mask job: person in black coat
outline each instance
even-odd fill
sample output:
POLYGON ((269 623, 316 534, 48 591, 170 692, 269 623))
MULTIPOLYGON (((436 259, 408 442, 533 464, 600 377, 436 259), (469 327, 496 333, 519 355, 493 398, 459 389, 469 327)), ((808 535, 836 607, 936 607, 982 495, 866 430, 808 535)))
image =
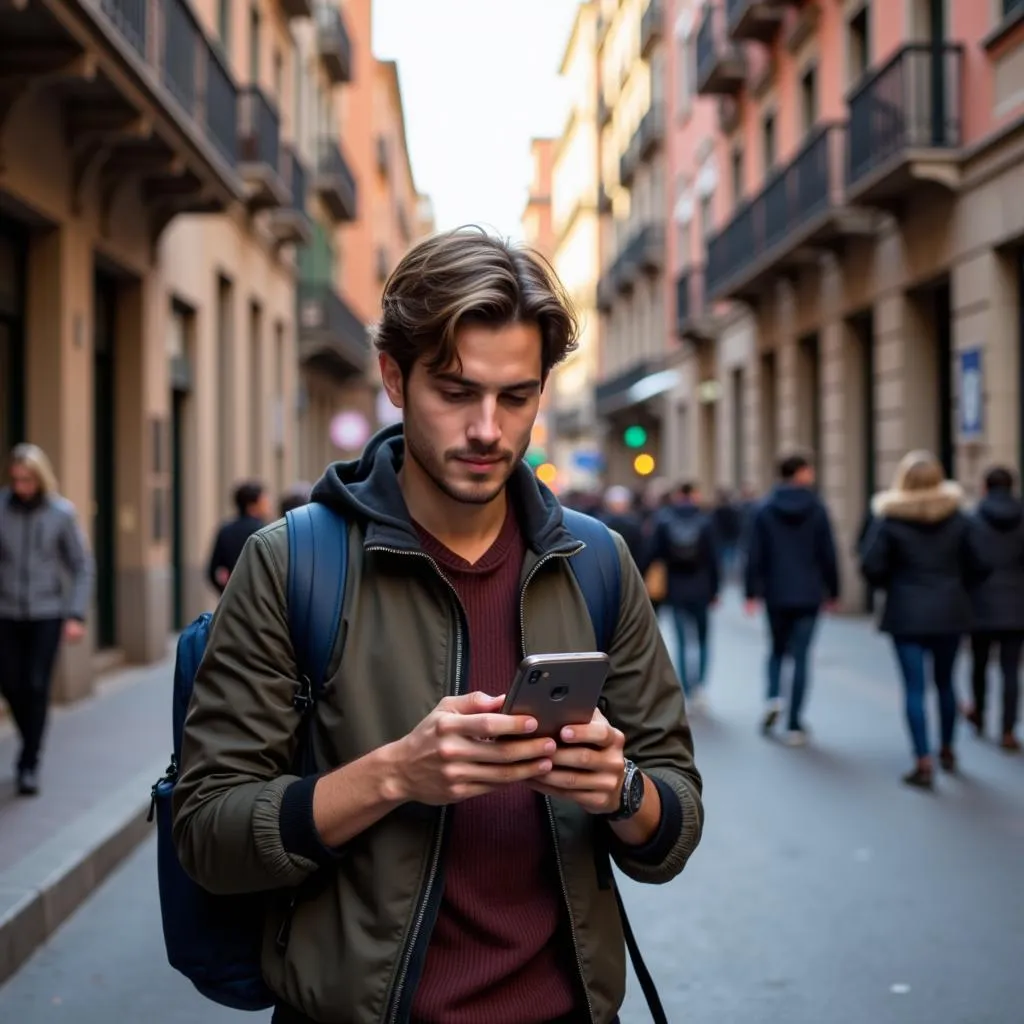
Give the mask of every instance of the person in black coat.
POLYGON ((643 527, 642 519, 634 510, 635 503, 633 493, 625 486, 618 485, 608 488, 604 496, 604 508, 596 515, 608 528, 616 532, 623 538, 635 564, 642 572, 644 568, 643 561, 644 550, 643 527))
POLYGON ((700 507, 698 489, 688 482, 680 487, 678 501, 661 510, 656 517, 646 564, 661 562, 667 570, 667 591, 664 602, 672 611, 677 640, 677 672, 685 694, 699 707, 705 704, 704 688, 707 677, 710 650, 709 631, 709 609, 718 602, 720 584, 719 563, 712 520, 700 507), (687 632, 691 623, 696 634, 698 654, 696 674, 690 671, 687 654, 689 646, 687 632))
POLYGON ((789 658, 793 663, 786 743, 798 747, 807 741, 802 714, 808 683, 810 650, 820 610, 837 602, 840 585, 834 538, 827 510, 814 490, 815 471, 805 456, 795 455, 783 459, 779 466, 780 482, 756 511, 749 533, 745 572, 746 614, 754 615, 759 601, 765 604, 771 644, 767 667, 767 708, 761 731, 767 736, 774 727, 781 710, 781 675, 784 661, 789 658))
POLYGON ((1001 746, 1008 751, 1020 751, 1020 744, 1015 735, 1019 701, 1019 673, 1024 640, 1024 504, 1013 494, 1014 478, 1008 469, 998 467, 989 471, 985 479, 985 495, 971 520, 977 549, 993 568, 992 575, 971 590, 973 616, 972 650, 973 656, 973 705, 965 711, 965 716, 974 726, 979 736, 984 733, 988 664, 992 648, 998 645, 1003 684, 1001 746))
POLYGON ((233 496, 237 511, 236 517, 223 523, 218 530, 211 553, 206 576, 210 584, 222 595, 248 538, 264 526, 270 515, 269 497, 263 484, 258 481, 246 481, 237 486, 233 496))
POLYGON ((940 763, 946 771, 955 771, 954 735, 957 710, 953 681, 955 663, 963 635, 971 630, 970 588, 984 578, 987 570, 974 544, 970 522, 961 509, 964 494, 956 483, 946 480, 940 462, 928 452, 916 451, 905 456, 898 468, 892 489, 875 496, 871 505, 874 519, 862 546, 861 569, 869 584, 887 594, 880 629, 892 637, 905 688, 907 721, 917 765, 903 780, 917 787, 932 788, 933 777, 926 718, 926 656, 930 656, 933 680, 938 691, 941 723, 940 763))

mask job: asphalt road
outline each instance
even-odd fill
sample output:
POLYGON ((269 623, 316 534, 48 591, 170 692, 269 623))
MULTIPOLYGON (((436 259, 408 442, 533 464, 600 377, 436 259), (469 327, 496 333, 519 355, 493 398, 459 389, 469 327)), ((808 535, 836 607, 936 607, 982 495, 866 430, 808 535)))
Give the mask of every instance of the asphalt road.
MULTIPOLYGON (((731 607, 717 617, 710 712, 693 716, 699 764, 705 776, 707 819, 704 841, 683 876, 665 888, 623 884, 625 899, 673 1024, 1013 1024, 1024 1021, 1024 758, 1012 758, 962 732, 962 775, 942 778, 934 795, 908 790, 898 780, 910 762, 892 656, 882 641, 861 623, 829 622, 820 637, 807 721, 814 733, 811 746, 797 751, 760 737, 762 633, 731 607)), ((14 1024, 73 1021, 77 1024, 209 1024, 246 1020, 263 1023, 267 1015, 239 1015, 204 1002, 165 963, 159 924, 152 843, 146 843, 0 992, 0 1020, 14 1024)), ((623 1024, 648 1020, 635 984, 623 1009, 623 1024)))

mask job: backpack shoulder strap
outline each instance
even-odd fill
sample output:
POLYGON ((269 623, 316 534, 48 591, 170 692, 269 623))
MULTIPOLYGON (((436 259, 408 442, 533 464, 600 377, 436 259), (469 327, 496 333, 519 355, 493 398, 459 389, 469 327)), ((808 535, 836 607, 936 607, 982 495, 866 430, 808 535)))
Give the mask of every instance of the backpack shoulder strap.
MULTIPOLYGON (((569 560, 587 605, 599 649, 607 653, 611 645, 618 620, 621 598, 621 565, 617 548, 610 530, 599 520, 571 509, 563 508, 563 522, 571 534, 587 546, 569 560)), ((639 948, 617 885, 612 877, 611 882, 622 923, 627 949, 654 1023, 667 1024, 667 1018, 654 982, 639 948)))
POLYGON ((345 589, 348 559, 348 525, 345 519, 323 504, 312 502, 286 513, 289 547, 289 559, 287 588, 288 610, 293 647, 300 673, 310 684, 309 698, 316 700, 323 686, 340 625, 345 589))
POLYGON ((599 649, 607 653, 611 645, 618 619, 621 593, 621 569, 618 552, 611 533, 603 523, 592 517, 568 508, 563 508, 563 522, 571 534, 587 546, 569 560, 587 605, 599 649))

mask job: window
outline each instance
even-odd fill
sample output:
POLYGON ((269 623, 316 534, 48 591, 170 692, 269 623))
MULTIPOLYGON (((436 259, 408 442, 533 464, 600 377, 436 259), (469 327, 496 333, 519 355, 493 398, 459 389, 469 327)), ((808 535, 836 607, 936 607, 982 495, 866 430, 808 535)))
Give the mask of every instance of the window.
POLYGON ((279 50, 275 49, 273 60, 273 95, 279 110, 283 107, 283 59, 279 50))
POLYGON ((218 37, 223 48, 226 53, 230 52, 231 7, 231 0, 219 0, 218 5, 218 37))
POLYGON ((848 54, 849 84, 853 85, 860 81, 868 71, 871 62, 870 43, 870 24, 869 20, 870 6, 866 4, 848 23, 848 54))
POLYGON ((257 6, 253 4, 250 9, 249 30, 249 74, 250 82, 254 85, 258 85, 260 81, 260 51, 261 47, 260 14, 257 6))
POLYGON ((762 129, 764 173, 766 178, 774 168, 776 161, 776 142, 775 119, 774 114, 767 114, 764 119, 762 129))
POLYGON ((804 135, 809 134, 812 130, 817 120, 818 114, 818 104, 816 68, 810 67, 801 79, 801 103, 804 135))
POLYGON ((701 239, 705 245, 713 232, 714 225, 713 202, 713 194, 709 193, 701 197, 700 207, 701 231, 701 239))
POLYGON ((732 190, 734 204, 738 206, 744 194, 744 171, 743 154, 742 149, 737 148, 733 151, 731 160, 732 182, 732 190))
POLYGON ((691 106, 693 93, 690 88, 690 61, 689 40, 681 37, 678 41, 677 76, 677 101, 679 110, 684 113, 688 112, 691 106))

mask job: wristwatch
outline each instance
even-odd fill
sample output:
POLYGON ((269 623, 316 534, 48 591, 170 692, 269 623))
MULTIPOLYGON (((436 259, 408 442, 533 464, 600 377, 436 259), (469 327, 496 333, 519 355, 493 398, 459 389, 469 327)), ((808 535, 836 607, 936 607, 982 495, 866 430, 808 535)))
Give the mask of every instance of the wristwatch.
POLYGON ((621 790, 620 803, 618 810, 606 816, 609 821, 622 821, 631 818, 640 810, 645 791, 644 777, 638 766, 630 760, 626 759, 623 785, 621 790))

